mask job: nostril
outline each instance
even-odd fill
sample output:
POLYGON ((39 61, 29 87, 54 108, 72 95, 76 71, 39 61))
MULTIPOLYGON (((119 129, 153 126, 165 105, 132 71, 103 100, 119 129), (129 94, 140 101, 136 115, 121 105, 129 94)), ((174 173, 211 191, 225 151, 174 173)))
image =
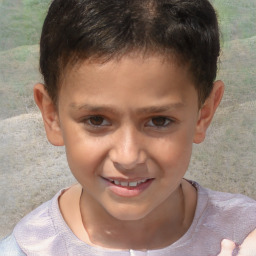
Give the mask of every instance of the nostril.
POLYGON ((120 171, 124 171, 122 172, 128 171, 132 171, 136 169, 137 171, 140 170, 145 170, 146 168, 146 164, 144 163, 138 163, 128 164, 130 165, 126 164, 117 162, 114 162, 113 164, 115 168, 116 169, 120 171))
POLYGON ((114 165, 117 170, 126 171, 133 169, 136 165, 132 164, 122 163, 118 162, 114 162, 114 165))

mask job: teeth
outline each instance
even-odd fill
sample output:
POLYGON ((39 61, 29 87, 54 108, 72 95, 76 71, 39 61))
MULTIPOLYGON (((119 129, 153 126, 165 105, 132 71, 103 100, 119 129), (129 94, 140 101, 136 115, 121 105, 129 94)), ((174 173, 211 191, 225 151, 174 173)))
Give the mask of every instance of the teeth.
POLYGON ((116 185, 120 185, 120 182, 116 180, 114 180, 114 184, 116 185))
POLYGON ((137 182, 129 182, 129 187, 135 187, 140 183, 137 182))
POLYGON ((146 182, 148 180, 146 179, 138 181, 128 182, 124 181, 112 180, 110 178, 110 181, 114 183, 116 185, 122 186, 125 187, 134 187, 138 186, 138 185, 146 182))
POLYGON ((127 182, 121 182, 121 186, 128 186, 129 183, 127 182))

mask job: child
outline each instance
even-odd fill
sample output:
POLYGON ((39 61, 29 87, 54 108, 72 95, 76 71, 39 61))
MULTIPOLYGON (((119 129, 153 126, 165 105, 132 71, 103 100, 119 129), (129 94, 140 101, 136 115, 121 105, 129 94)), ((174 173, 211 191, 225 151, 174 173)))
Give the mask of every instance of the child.
POLYGON ((179 256, 236 255, 240 248, 240 255, 256 255, 254 247, 256 222, 256 202, 244 196, 211 191, 183 178, 189 164, 193 143, 201 143, 204 139, 206 131, 222 98, 224 87, 222 81, 215 81, 219 51, 219 31, 215 13, 210 3, 206 0, 53 0, 44 24, 41 38, 40 67, 45 83, 34 86, 35 100, 42 114, 48 139, 52 144, 58 146, 65 145, 70 170, 78 181, 77 185, 62 190, 51 200, 43 204, 18 223, 11 235, 0 243, 1 255, 171 255, 179 256))

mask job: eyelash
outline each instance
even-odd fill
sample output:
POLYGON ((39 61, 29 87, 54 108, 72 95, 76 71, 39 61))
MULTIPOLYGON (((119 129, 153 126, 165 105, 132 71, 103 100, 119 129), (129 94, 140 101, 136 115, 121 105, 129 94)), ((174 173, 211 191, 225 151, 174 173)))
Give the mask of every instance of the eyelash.
POLYGON ((169 127, 173 122, 174 124, 174 120, 171 119, 163 116, 155 116, 157 117, 152 117, 148 123, 147 122, 147 126, 152 127, 159 129, 165 128, 169 127), (153 121, 155 119, 162 119, 163 122, 164 120, 164 124, 162 125, 157 125, 153 124, 153 121), (152 123, 152 124, 149 125, 149 123, 152 123))
POLYGON ((109 126, 112 124, 108 121, 107 120, 107 119, 102 116, 98 116, 97 115, 93 116, 90 116, 84 119, 83 122, 85 124, 91 127, 95 128, 99 128, 105 126, 109 126), (102 125, 102 123, 97 125, 92 123, 92 119, 95 118, 93 119, 100 118, 101 118, 103 123, 102 125), (105 121, 105 125, 104 123, 105 121))
MULTIPOLYGON (((161 129, 169 127, 173 122, 174 124, 174 120, 163 116, 155 116, 157 117, 152 117, 146 124, 145 126, 148 127, 153 127, 157 129, 161 129), (157 121, 157 119, 165 122, 164 123, 163 125, 157 125, 153 123, 154 120, 157 121)), ((99 116, 95 115, 96 116, 90 116, 84 119, 83 122, 85 124, 91 127, 96 128, 100 128, 108 126, 111 126, 111 123, 105 118, 103 116, 99 116), (92 123, 92 119, 98 119, 102 119, 98 121, 103 121, 101 123, 97 125, 92 123)))

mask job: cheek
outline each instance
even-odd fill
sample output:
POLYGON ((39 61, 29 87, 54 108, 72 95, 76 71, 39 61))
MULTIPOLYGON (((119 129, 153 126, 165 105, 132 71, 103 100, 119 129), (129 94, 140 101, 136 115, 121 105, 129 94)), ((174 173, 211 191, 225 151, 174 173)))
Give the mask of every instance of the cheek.
POLYGON ((178 133, 172 134, 169 136, 164 138, 157 142, 154 148, 155 156, 155 160, 160 159, 167 164, 174 164, 174 161, 177 165, 178 164, 183 162, 182 159, 189 159, 191 154, 192 149, 193 135, 191 131, 190 133, 184 132, 180 132, 178 133))
POLYGON ((74 173, 83 172, 81 173, 95 172, 101 164, 105 157, 107 150, 107 146, 104 146, 104 141, 100 141, 98 138, 90 136, 86 136, 86 132, 78 130, 71 132, 66 131, 65 134, 64 139, 66 150, 67 159, 71 170, 74 173))
POLYGON ((102 150, 99 150, 99 147, 90 141, 82 141, 82 142, 74 144, 71 143, 72 147, 66 146, 66 152, 68 164, 71 171, 73 175, 79 183, 87 187, 91 185, 89 184, 94 184, 95 178, 96 180, 101 171, 104 159, 104 154, 102 154, 102 150))
POLYGON ((160 162, 161 160, 161 165, 163 165, 163 169, 167 172, 172 174, 173 175, 184 175, 188 167, 191 155, 192 150, 192 146, 190 145, 185 146, 187 147, 183 147, 182 144, 176 145, 170 144, 170 145, 162 149, 162 153, 160 152, 159 151, 158 158, 160 162))
POLYGON ((192 150, 192 132, 188 133, 176 133, 169 136, 162 140, 161 143, 157 143, 157 145, 154 149, 154 156, 152 164, 156 167, 156 171, 159 166, 162 171, 157 173, 160 175, 162 185, 167 184, 175 180, 180 180, 185 174, 188 168, 191 156, 192 150))

